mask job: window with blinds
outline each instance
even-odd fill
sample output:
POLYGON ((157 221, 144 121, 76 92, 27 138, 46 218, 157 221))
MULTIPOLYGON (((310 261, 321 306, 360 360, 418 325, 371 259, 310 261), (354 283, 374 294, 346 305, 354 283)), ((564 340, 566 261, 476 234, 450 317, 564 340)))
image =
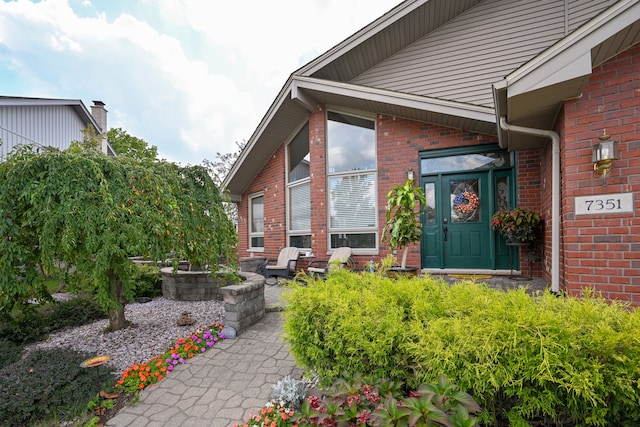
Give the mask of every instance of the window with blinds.
POLYGON ((288 171, 288 233, 289 245, 303 249, 311 249, 311 207, 310 182, 309 127, 307 122, 291 141, 288 146, 288 160, 289 164, 288 171))
POLYGON ((327 165, 329 201, 329 242, 331 248, 346 246, 356 249, 377 249, 377 226, 376 155, 375 122, 369 119, 333 112, 327 112, 327 165))
POLYGON ((264 198, 262 194, 250 196, 249 203, 250 245, 249 245, 251 249, 264 249, 264 198))

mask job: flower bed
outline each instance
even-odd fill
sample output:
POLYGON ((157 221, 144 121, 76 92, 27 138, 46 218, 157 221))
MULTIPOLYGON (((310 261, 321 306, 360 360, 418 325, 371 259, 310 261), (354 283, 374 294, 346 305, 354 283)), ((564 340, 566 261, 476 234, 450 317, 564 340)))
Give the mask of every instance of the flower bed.
POLYGON ((224 326, 214 323, 201 330, 197 330, 193 332, 186 338, 179 338, 170 349, 146 363, 137 363, 130 367, 124 371, 121 379, 117 381, 116 387, 128 392, 140 390, 161 380, 179 364, 184 364, 186 360, 191 358, 198 354, 203 353, 214 346, 218 342, 226 338, 221 332, 224 326))

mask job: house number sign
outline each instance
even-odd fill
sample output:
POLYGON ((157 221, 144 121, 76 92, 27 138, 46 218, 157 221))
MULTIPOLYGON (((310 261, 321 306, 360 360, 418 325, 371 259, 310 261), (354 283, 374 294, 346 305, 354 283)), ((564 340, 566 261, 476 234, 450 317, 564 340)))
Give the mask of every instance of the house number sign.
POLYGON ((609 194, 589 196, 581 196, 575 198, 575 215, 582 215, 616 213, 634 213, 634 208, 633 193, 618 193, 614 194, 609 194))

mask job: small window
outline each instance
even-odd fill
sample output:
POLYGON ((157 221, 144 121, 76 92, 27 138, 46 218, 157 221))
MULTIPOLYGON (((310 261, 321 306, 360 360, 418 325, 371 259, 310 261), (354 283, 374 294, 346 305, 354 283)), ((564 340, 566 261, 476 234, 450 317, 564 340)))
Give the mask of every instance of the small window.
POLYGON ((250 236, 250 248, 264 249, 264 198, 261 194, 250 197, 249 204, 249 220, 250 228, 249 232, 250 236))

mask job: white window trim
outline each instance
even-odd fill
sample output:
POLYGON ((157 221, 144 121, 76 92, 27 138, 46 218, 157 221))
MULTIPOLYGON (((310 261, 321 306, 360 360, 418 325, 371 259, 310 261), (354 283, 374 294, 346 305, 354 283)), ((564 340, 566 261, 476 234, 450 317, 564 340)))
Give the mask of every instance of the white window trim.
MULTIPOLYGON (((263 223, 264 221, 264 196, 263 192, 258 192, 260 193, 255 193, 248 196, 248 252, 264 252, 264 244, 260 247, 256 247, 252 246, 252 238, 257 237, 262 237, 264 242, 264 232, 258 233, 252 233, 253 215, 252 208, 254 199, 261 197, 263 198, 263 223)), ((264 230, 264 224, 262 229, 264 230)))

